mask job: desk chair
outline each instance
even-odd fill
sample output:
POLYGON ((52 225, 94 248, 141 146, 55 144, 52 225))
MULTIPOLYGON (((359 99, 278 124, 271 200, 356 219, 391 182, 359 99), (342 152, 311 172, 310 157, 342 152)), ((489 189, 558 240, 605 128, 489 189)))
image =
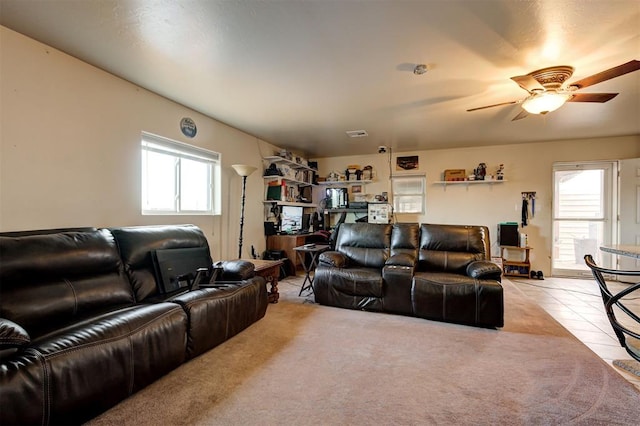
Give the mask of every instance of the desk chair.
POLYGON ((623 304, 622 298, 640 289, 640 283, 631 284, 625 289, 614 295, 608 288, 605 280, 603 274, 610 274, 622 276, 640 276, 640 271, 628 271, 608 269, 597 266, 590 254, 584 256, 586 265, 590 268, 596 281, 599 285, 608 318, 621 345, 629 354, 635 360, 640 361, 640 331, 633 331, 627 327, 621 324, 616 315, 620 315, 624 322, 630 323, 638 326, 635 330, 640 330, 640 317, 623 304), (619 312, 614 312, 614 305, 618 308, 619 312))

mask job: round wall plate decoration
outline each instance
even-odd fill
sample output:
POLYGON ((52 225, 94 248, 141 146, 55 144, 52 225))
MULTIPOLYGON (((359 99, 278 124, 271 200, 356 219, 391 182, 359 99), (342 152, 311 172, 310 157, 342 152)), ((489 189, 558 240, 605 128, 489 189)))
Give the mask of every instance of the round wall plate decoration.
POLYGON ((197 128, 195 123, 192 119, 188 117, 184 117, 180 122, 180 126, 182 133, 186 136, 190 138, 192 138, 196 135, 197 131, 197 128))

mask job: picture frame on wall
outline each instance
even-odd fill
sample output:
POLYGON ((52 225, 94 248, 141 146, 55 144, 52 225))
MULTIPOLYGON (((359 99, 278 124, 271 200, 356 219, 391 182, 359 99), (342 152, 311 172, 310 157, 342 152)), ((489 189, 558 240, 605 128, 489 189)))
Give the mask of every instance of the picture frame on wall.
POLYGON ((352 185, 351 190, 352 188, 352 193, 362 193, 362 185, 352 185))
POLYGON ((398 156, 396 159, 396 171, 406 171, 419 169, 419 156, 415 155, 416 156, 398 156))

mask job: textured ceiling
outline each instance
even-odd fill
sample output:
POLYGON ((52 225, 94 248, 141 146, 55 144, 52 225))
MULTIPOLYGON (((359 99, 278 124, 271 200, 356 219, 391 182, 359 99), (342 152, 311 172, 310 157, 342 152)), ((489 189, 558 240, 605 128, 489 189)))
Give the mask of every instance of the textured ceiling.
POLYGON ((381 144, 399 151, 489 145, 550 140, 640 134, 640 70, 587 88, 581 92, 621 92, 616 98, 604 104, 570 103, 545 116, 532 116, 512 123, 521 106, 515 104, 468 113, 465 109, 520 99, 528 94, 509 78, 551 65, 570 65, 576 68, 570 82, 640 57, 640 2, 636 0, 460 1, 293 1, 143 0, 47 1, 0 0, 0 24, 12 29, 269 142, 316 157, 374 153, 381 144), (348 139, 346 130, 367 130, 367 138, 348 139), (413 67, 422 62, 431 69, 422 76, 413 75, 413 67))

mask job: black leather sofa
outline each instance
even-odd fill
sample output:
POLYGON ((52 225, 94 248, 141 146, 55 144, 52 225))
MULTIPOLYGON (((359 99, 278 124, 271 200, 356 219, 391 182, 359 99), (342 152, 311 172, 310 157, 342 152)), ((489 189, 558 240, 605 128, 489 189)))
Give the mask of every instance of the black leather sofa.
POLYGON ((267 305, 267 289, 263 278, 255 276, 252 263, 239 261, 225 262, 221 278, 224 282, 215 287, 165 294, 158 294, 150 252, 157 249, 205 247, 208 254, 208 243, 200 228, 190 225, 102 229, 85 228, 7 233, 0 234, 0 424, 77 424, 92 418, 185 362, 225 341, 264 316, 267 305))
POLYGON ((394 313, 442 321, 485 327, 500 327, 504 326, 503 291, 501 284, 501 268, 490 261, 490 241, 488 228, 483 226, 468 226, 400 223, 388 224, 351 223, 341 225, 337 232, 334 250, 321 253, 313 284, 316 302, 325 305, 353 309, 394 313))

